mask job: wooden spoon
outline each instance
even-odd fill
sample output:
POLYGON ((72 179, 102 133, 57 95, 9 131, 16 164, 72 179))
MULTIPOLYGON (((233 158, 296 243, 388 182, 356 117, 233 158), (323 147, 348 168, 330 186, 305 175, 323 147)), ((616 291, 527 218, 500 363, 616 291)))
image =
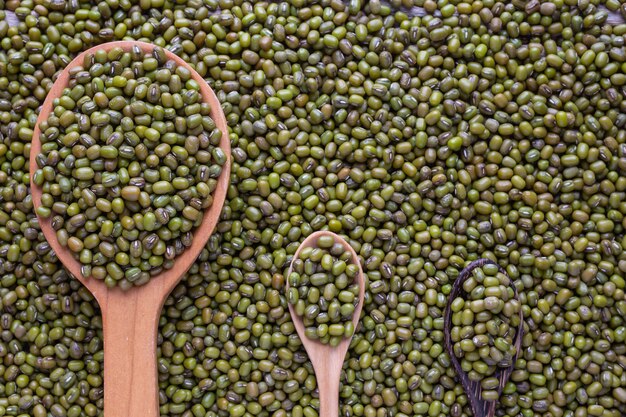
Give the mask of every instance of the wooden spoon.
MULTIPOLYGON (((157 328, 161 310, 167 296, 188 270, 206 244, 220 216, 230 179, 230 144, 226 120, 217 97, 201 76, 179 57, 165 49, 167 58, 188 69, 193 79, 199 83, 201 96, 211 107, 211 116, 222 133, 220 147, 227 157, 213 195, 213 203, 205 212, 200 226, 195 229, 192 244, 176 259, 173 267, 151 278, 147 284, 124 291, 117 287, 112 289, 107 287, 102 280, 82 277, 81 266, 70 251, 58 242, 50 219, 38 218, 42 231, 51 247, 69 272, 87 287, 99 303, 103 319, 104 349, 104 412, 106 417, 159 417, 156 347, 157 328)), ((62 72, 44 101, 34 131, 30 155, 31 190, 35 208, 41 206, 42 189, 34 184, 32 176, 37 169, 36 157, 41 151, 39 123, 47 119, 53 108, 53 100, 61 95, 69 80, 69 69, 82 65, 85 54, 92 54, 99 50, 109 50, 116 47, 128 50, 137 45, 145 52, 151 52, 155 46, 147 43, 132 41, 120 41, 103 44, 92 48, 77 56, 62 72)))
MULTIPOLYGON (((318 386, 320 404, 319 417, 339 417, 339 393, 340 375, 351 338, 345 338, 335 347, 323 344, 306 336, 302 317, 296 315, 292 304, 289 304, 289 309, 294 325, 314 368, 318 386)), ((356 278, 359 288, 358 303, 355 308, 352 323, 356 329, 363 305, 365 288, 364 275, 356 253, 352 247, 342 238, 334 233, 326 231, 319 231, 312 234, 305 239, 295 253, 288 272, 287 277, 291 274, 294 260, 298 259, 301 250, 306 247, 316 247, 320 236, 332 236, 336 242, 342 244, 346 250, 351 253, 352 262, 358 266, 358 272, 356 278)), ((289 291, 289 283, 287 278, 286 283, 286 291, 289 291)))
MULTIPOLYGON (((460 296, 464 297, 467 295, 462 286, 465 280, 470 277, 473 270, 488 264, 492 264, 496 265, 501 273, 507 275, 505 270, 492 260, 483 258, 472 262, 466 267, 461 272, 454 282, 448 300, 444 315, 444 344, 457 375, 469 399, 474 417, 493 417, 496 411, 497 401, 486 401, 482 399, 482 388, 480 382, 471 381, 461 367, 460 362, 454 353, 451 337, 451 320, 452 316, 451 305, 454 299, 460 296)), ((520 322, 514 341, 516 348, 516 354, 510 367, 504 368, 497 368, 494 375, 499 381, 499 385, 496 390, 500 394, 512 374, 516 359, 519 353, 523 336, 523 315, 521 309, 519 310, 520 322)), ((510 285, 513 289, 515 298, 519 300, 518 291, 511 280, 510 285)))

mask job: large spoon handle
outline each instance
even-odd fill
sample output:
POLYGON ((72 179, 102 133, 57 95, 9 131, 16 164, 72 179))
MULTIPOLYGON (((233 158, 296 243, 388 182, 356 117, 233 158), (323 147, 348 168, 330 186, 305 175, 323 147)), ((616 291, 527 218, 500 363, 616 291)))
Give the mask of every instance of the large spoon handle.
POLYGON ((154 287, 148 285, 127 292, 109 291, 102 305, 103 314, 104 352, 104 417, 159 417, 157 376, 156 337, 160 304, 144 292, 154 287))

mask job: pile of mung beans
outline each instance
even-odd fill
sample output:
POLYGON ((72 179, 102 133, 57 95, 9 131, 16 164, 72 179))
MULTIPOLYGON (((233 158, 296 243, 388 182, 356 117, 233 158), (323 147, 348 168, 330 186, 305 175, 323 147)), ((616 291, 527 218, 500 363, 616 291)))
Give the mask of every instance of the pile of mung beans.
POLYGON ((295 315, 302 320, 305 331, 305 337, 336 347, 344 338, 351 338, 356 330, 352 321, 355 313, 355 309, 359 302, 359 285, 357 280, 358 266, 353 262, 351 253, 331 235, 319 237, 315 246, 302 248, 291 264, 291 272, 287 277, 288 284, 287 301, 292 304, 295 315))
POLYGON ((363 311, 344 364, 340 392, 340 414, 345 417, 470 416, 468 400, 443 349, 443 313, 451 286, 466 263, 489 257, 503 267, 519 292, 525 328, 521 351, 498 403, 497 416, 550 417, 618 417, 626 414, 625 238, 626 190, 626 10, 617 0, 390 0, 294 0, 277 2, 230 0, 0 0, 0 189, 0 415, 69 417, 102 415, 102 332, 98 305, 78 281, 67 274, 39 230, 29 190, 28 157, 38 110, 58 73, 80 52, 105 41, 139 39, 173 51, 192 65, 216 91, 227 117, 232 148, 231 182, 219 224, 184 280, 173 291, 162 310, 158 340, 158 366, 162 417, 317 416, 319 403, 315 375, 290 318, 284 290, 287 268, 300 242, 315 230, 331 230, 346 238, 359 255, 367 282, 363 311), (7 14, 19 23, 10 27, 7 14))
POLYGON ((39 125, 42 152, 37 156, 38 169, 33 175, 35 184, 42 188, 41 205, 36 211, 43 218, 49 218, 58 240, 80 262, 82 276, 102 280, 109 288, 118 285, 123 289, 147 283, 151 277, 173 267, 176 257, 192 244, 194 228, 202 222, 203 214, 213 203, 213 195, 226 157, 219 145, 221 133, 210 116, 211 108, 201 97, 199 84, 192 78, 189 70, 168 59, 163 48, 157 47, 148 52, 135 45, 129 52, 117 46, 108 51, 101 49, 87 55, 82 66, 73 67, 69 75, 69 84, 53 102, 53 112, 39 125))

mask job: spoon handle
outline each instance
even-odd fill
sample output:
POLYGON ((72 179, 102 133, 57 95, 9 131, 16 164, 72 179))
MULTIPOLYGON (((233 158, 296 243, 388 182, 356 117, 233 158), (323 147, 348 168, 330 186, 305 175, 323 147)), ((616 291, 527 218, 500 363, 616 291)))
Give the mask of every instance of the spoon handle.
POLYGON ((319 372, 316 368, 316 376, 318 384, 320 407, 320 417, 339 417, 339 390, 340 374, 342 367, 341 363, 338 364, 333 360, 336 355, 330 354, 325 365, 326 366, 319 366, 319 372))
POLYGON ((159 417, 156 348, 157 328, 160 304, 147 294, 142 294, 153 287, 148 285, 128 291, 108 291, 101 305, 103 314, 104 352, 104 417, 159 417))

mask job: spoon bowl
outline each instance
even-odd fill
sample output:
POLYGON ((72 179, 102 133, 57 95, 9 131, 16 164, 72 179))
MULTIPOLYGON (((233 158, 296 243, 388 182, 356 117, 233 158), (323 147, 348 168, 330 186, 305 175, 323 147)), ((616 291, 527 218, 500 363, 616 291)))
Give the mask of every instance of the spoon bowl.
MULTIPOLYGON (((459 361, 454 352, 451 335, 452 317, 451 305, 453 300, 458 297, 466 295, 463 284, 471 275, 472 271, 487 264, 492 264, 496 265, 501 273, 507 276, 506 271, 492 260, 483 258, 472 262, 464 268, 454 282, 448 300, 444 315, 444 344, 457 375, 468 397, 473 413, 474 417, 493 417, 496 410, 497 401, 487 401, 482 399, 482 388, 480 382, 475 381, 471 381, 463 370, 459 361)), ((516 359, 520 349, 523 336, 523 317, 521 308, 519 313, 520 323, 516 331, 514 343, 516 350, 516 354, 513 358, 511 366, 504 368, 498 368, 495 372, 494 376, 499 380, 499 385, 496 389, 499 395, 512 374, 516 359)), ((510 280, 510 285, 513 290, 515 299, 519 299, 517 289, 510 280)))
MULTIPOLYGON (((37 217, 43 233, 51 247, 66 269, 84 285, 94 295, 102 310, 104 342, 104 411, 106 417, 159 417, 156 348, 157 327, 161 309, 167 296, 188 270, 206 244, 218 221, 225 199, 230 177, 230 142, 225 116, 216 95, 203 78, 182 59, 169 51, 164 50, 168 59, 189 70, 193 79, 200 85, 200 93, 204 102, 210 103, 211 117, 222 134, 219 146, 227 156, 213 194, 213 203, 204 213, 201 224, 193 231, 194 235, 191 246, 175 259, 174 267, 151 277, 148 283, 125 290, 118 287, 108 288, 102 280, 82 277, 81 265, 69 249, 60 245, 50 219, 37 217)), ((30 154, 31 191, 35 210, 41 206, 42 189, 33 182, 33 175, 37 169, 36 157, 41 151, 39 123, 46 120, 53 109, 53 100, 61 96, 70 79, 70 69, 83 64, 85 55, 101 50, 108 51, 116 47, 128 51, 135 46, 139 46, 145 54, 156 47, 147 43, 135 41, 118 41, 96 46, 78 55, 61 73, 53 85, 44 102, 35 125, 30 154)))
MULTIPOLYGON (((338 409, 340 374, 352 338, 344 338, 338 345, 334 347, 309 338, 305 334, 305 328, 302 317, 296 315, 293 305, 288 304, 293 323, 313 366, 318 384, 320 407, 319 413, 320 417, 335 417, 339 415, 338 409)), ((308 247, 316 247, 320 237, 327 236, 333 237, 335 241, 341 244, 351 255, 351 261, 358 266, 358 272, 356 276, 356 281, 359 286, 358 302, 353 313, 352 323, 356 329, 364 303, 365 287, 364 275, 356 253, 352 247, 342 238, 334 233, 326 231, 319 231, 310 235, 304 240, 295 253, 287 275, 291 275, 294 260, 298 259, 302 249, 308 247)), ((289 291, 289 283, 287 278, 286 283, 286 291, 289 291)))

